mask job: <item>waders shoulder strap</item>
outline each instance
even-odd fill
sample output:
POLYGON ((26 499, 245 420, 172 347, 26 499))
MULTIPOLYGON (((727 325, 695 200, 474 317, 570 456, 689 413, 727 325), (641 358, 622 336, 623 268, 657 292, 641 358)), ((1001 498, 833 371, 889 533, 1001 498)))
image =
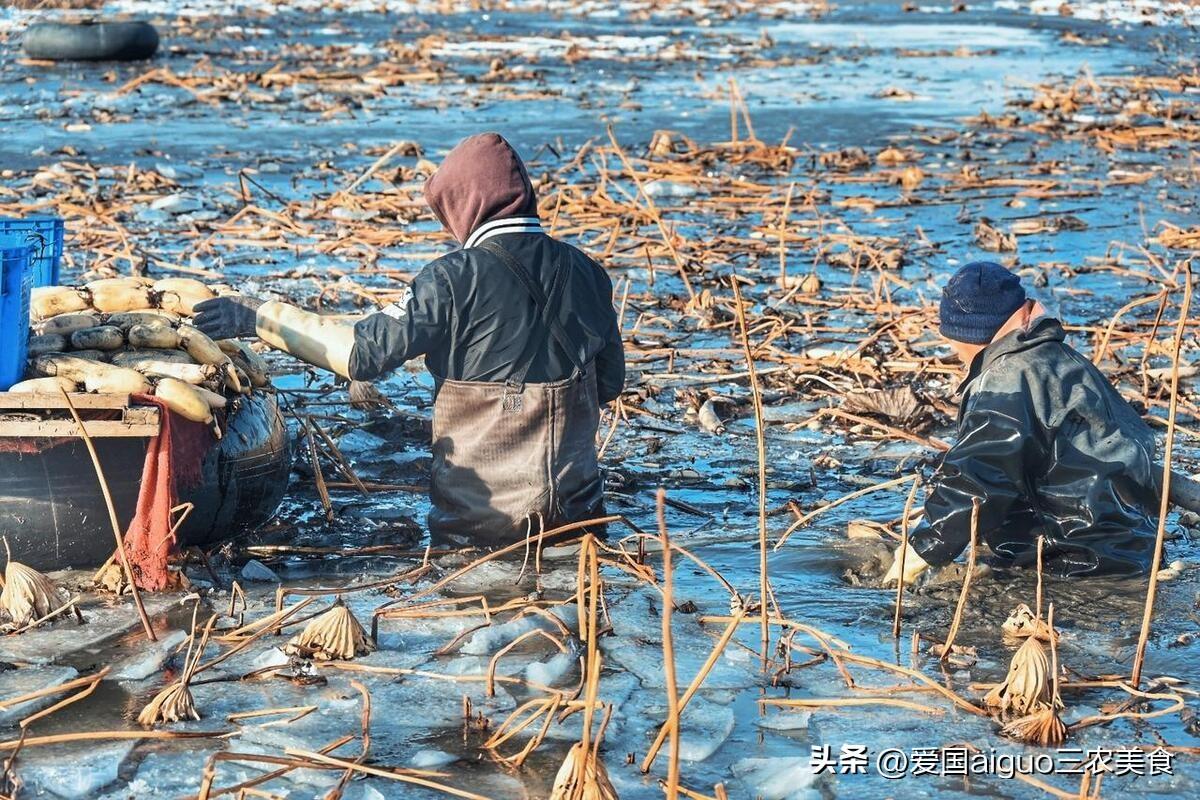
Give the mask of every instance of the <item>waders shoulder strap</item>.
MULTIPOLYGON (((544 293, 540 284, 532 276, 526 266, 494 240, 487 240, 478 246, 496 255, 522 284, 533 299, 541 321, 561 348, 565 351, 575 369, 576 376, 584 374, 586 370, 576 346, 558 318, 556 311, 564 286, 560 261, 555 259, 549 298, 544 293)), ((531 348, 527 348, 517 375, 513 378, 519 383, 523 383, 532 360, 531 348)))

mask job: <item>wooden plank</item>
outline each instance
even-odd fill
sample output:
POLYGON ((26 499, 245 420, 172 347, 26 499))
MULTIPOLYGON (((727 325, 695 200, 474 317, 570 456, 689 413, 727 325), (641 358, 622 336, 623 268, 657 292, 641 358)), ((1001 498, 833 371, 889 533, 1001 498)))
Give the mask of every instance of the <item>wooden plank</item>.
MULTIPOLYGON (((77 437, 80 431, 74 420, 34 420, 12 419, 0 421, 0 438, 50 438, 77 437)), ((151 437, 157 435, 159 431, 158 419, 152 422, 116 420, 84 420, 88 435, 95 438, 140 437, 151 437)))
POLYGON ((152 425, 157 428, 160 424, 160 411, 157 407, 149 406, 134 406, 124 410, 122 416, 122 421, 128 424, 139 424, 152 425))
MULTIPOLYGON (((0 392, 0 409, 22 409, 26 410, 47 409, 67 409, 67 403, 60 394, 29 394, 0 392)), ((129 406, 130 396, 126 394, 104 394, 70 393, 70 399, 77 409, 120 409, 129 406)))

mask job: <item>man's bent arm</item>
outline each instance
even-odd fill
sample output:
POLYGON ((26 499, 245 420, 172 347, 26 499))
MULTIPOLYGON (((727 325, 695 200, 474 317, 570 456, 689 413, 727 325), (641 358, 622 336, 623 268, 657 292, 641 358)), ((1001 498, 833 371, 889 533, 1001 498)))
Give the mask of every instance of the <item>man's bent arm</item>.
POLYGON ((445 334, 449 312, 449 294, 431 267, 426 267, 415 278, 398 303, 390 305, 382 311, 356 320, 324 316, 303 310, 282 302, 268 302, 259 307, 256 317, 256 333, 263 341, 308 363, 353 380, 374 380, 412 358, 427 353, 445 334))
POLYGON ((964 421, 962 437, 947 453, 933 480, 925 505, 924 521, 912 535, 912 545, 924 560, 936 567, 952 562, 971 542, 973 499, 979 498, 978 535, 981 542, 985 533, 1002 525, 1015 501, 1023 494, 1023 479, 1028 435, 1033 429, 1027 406, 1019 396, 993 395, 987 398, 989 407, 972 410, 964 421), (991 404, 996 399, 1002 408, 991 404))

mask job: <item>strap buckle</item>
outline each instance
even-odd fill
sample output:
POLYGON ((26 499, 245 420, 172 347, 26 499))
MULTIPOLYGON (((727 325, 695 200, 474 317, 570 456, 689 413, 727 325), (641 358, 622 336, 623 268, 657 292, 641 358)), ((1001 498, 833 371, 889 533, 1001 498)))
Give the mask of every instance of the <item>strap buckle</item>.
POLYGON ((502 400, 502 405, 503 411, 511 413, 520 413, 523 409, 523 399, 524 383, 510 378, 503 383, 505 388, 502 400))

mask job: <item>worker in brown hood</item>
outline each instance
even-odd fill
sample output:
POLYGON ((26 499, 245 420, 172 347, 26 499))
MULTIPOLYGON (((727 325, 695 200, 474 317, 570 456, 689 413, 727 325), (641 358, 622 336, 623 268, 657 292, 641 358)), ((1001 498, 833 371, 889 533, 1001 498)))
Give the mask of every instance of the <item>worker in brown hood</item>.
POLYGON ((371 381, 420 355, 435 380, 430 530, 438 539, 501 545, 528 534, 603 515, 602 485, 595 445, 600 405, 618 397, 624 384, 624 359, 609 276, 580 250, 548 237, 540 225, 535 192, 519 155, 499 134, 485 133, 467 138, 454 148, 425 186, 425 199, 446 230, 463 246, 425 266, 394 304, 354 322, 327 318, 278 301, 266 302, 243 296, 218 298, 198 305, 195 325, 216 339, 252 335, 307 362, 353 380, 371 381))

